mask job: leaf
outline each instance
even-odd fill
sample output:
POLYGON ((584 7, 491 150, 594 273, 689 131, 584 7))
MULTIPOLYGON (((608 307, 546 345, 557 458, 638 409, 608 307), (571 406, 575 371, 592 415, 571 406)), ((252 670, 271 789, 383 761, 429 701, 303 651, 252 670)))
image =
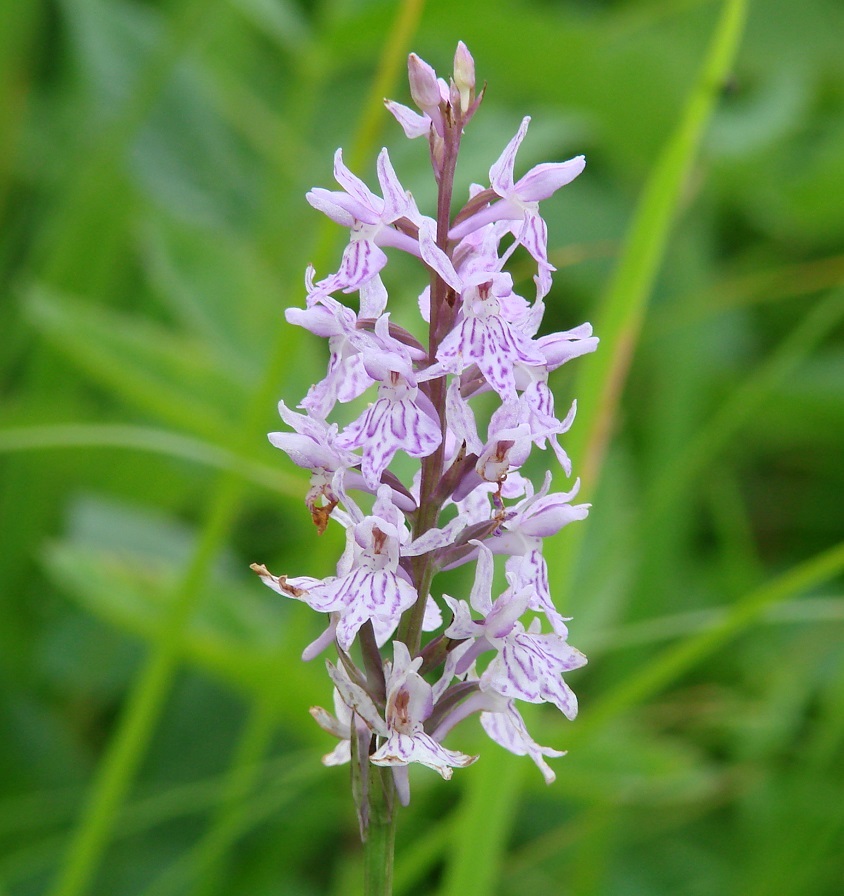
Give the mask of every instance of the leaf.
MULTIPOLYGON (((117 629, 152 643, 163 637, 168 605, 192 549, 194 535, 188 528, 166 517, 124 505, 88 498, 75 502, 69 536, 48 546, 42 559, 52 579, 87 611, 117 629)), ((188 626, 183 646, 185 658, 241 690, 263 690, 277 664, 287 607, 265 589, 245 586, 244 577, 233 574, 233 557, 219 561, 204 595, 203 602, 188 626)))
POLYGON ((54 345, 73 360, 97 383, 137 406, 166 421, 223 443, 230 441, 231 428, 245 399, 244 384, 237 383, 226 369, 221 368, 207 346, 144 319, 96 307, 43 287, 33 287, 26 296, 25 310, 29 318, 54 345))

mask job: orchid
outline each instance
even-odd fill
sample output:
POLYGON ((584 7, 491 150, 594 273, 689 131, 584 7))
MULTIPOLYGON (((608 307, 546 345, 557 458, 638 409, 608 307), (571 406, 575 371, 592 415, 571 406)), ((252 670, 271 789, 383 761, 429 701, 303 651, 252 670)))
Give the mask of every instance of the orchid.
POLYGON ((415 199, 403 188, 384 148, 378 157, 379 196, 347 168, 338 149, 333 168, 340 190, 313 189, 306 195, 311 205, 351 232, 337 271, 318 281, 308 267, 304 307, 287 310, 288 321, 328 340, 328 374, 301 400, 301 414, 280 403, 279 414, 293 432, 271 432, 269 440, 312 476, 306 504, 320 533, 333 524, 345 529, 346 545, 333 576, 277 576, 258 563, 253 567, 270 589, 327 616, 327 627, 302 655, 311 660, 334 643, 340 662, 327 664, 334 687, 334 715, 316 706, 311 712, 321 727, 340 741, 323 761, 330 766, 351 762, 362 834, 375 822, 375 806, 410 801, 410 766, 426 766, 446 778, 478 759, 442 743, 456 725, 475 715, 491 738, 516 755, 529 755, 549 784, 555 776, 545 759, 565 754, 532 741, 516 703, 550 703, 569 719, 576 717, 577 700, 565 676, 587 663, 583 654, 568 644, 568 621, 553 604, 542 543, 588 515, 589 505, 574 503, 580 483, 552 493, 550 471, 538 488, 525 472, 535 451, 550 449, 567 478, 573 465, 561 441, 575 422, 576 402, 558 419, 548 377, 561 364, 595 350, 598 341, 587 323, 559 333, 538 336, 553 271, 547 257, 547 230, 538 205, 583 172, 583 157, 536 166, 516 180, 516 154, 527 134, 527 117, 489 171, 489 186, 473 185, 465 205, 453 215, 449 205, 460 142, 483 97, 475 92, 474 60, 461 42, 449 83, 413 53, 408 64, 412 99, 420 112, 390 101, 386 104, 409 138, 426 134, 439 195, 436 218, 421 215, 415 199), (421 276, 411 300, 390 296, 382 277, 395 250, 417 257, 421 276), (517 245, 524 246, 536 266, 534 299, 519 296, 506 265, 517 245), (442 593, 435 583, 438 572, 459 567, 475 572, 466 598, 442 593), (496 564, 500 562, 508 585, 493 599, 496 564), (337 293, 359 293, 358 311, 339 301, 337 293), (427 338, 416 338, 413 331, 427 327, 427 338))

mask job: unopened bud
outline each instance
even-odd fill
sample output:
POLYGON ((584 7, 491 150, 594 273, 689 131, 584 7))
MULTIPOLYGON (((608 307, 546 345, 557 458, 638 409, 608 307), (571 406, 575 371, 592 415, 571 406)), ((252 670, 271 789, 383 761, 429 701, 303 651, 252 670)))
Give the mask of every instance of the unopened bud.
POLYGON ((426 112, 439 106, 441 99, 440 90, 435 70, 414 53, 411 53, 408 58, 408 72, 411 96, 414 102, 422 111, 426 112))
POLYGON ((460 41, 455 52, 453 73, 454 83, 460 93, 460 110, 465 114, 474 98, 475 82, 475 67, 473 58, 464 43, 460 41))

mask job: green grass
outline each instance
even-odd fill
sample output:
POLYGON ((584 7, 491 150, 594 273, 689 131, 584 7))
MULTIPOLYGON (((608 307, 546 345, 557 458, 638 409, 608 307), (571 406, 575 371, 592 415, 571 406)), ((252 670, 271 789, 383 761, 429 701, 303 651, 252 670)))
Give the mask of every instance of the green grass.
MULTIPOLYGON (((336 532, 317 539, 303 504, 304 476, 266 443, 279 397, 295 404, 324 364, 323 347, 284 323, 283 308, 301 303, 304 265, 335 266, 344 237, 304 202, 308 187, 330 184, 332 151, 342 144, 352 168, 370 181, 382 143, 424 210, 425 146, 407 143, 380 105, 383 95, 405 100, 404 55, 413 48, 442 71, 463 38, 489 87, 483 109, 468 132, 459 189, 483 176, 524 113, 534 118, 519 166, 586 153, 586 173, 547 205, 551 249, 560 269, 547 304, 550 329, 593 321, 602 346, 553 379, 559 408, 578 397, 578 417, 567 442, 593 513, 548 546, 553 590, 591 664, 571 678, 582 707, 574 724, 537 710, 528 719, 538 741, 568 750, 549 789, 528 760, 507 755, 468 727, 452 743, 483 758, 447 783, 420 769, 397 833, 396 894, 836 894, 842 891, 844 679, 842 656, 844 285, 842 12, 835 0, 744 2, 428 2, 259 0, 28 2, 0 5, 0 582, 0 891, 4 896, 345 894, 360 891, 363 869, 346 771, 321 767, 318 756, 332 747, 306 711, 331 699, 323 666, 298 659, 319 624, 298 605, 278 605, 247 570, 253 560, 292 574, 326 575, 340 551, 336 532)), ((394 280, 392 301, 415 303, 394 280)))

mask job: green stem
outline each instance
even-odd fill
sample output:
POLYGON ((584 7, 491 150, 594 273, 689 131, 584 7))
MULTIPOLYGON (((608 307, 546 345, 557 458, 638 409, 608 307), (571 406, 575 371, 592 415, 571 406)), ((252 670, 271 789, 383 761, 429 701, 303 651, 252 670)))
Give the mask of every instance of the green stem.
POLYGON ((393 889, 394 848, 397 812, 395 788, 391 769, 370 766, 369 807, 369 826, 364 846, 365 892, 366 896, 391 896, 393 889))

